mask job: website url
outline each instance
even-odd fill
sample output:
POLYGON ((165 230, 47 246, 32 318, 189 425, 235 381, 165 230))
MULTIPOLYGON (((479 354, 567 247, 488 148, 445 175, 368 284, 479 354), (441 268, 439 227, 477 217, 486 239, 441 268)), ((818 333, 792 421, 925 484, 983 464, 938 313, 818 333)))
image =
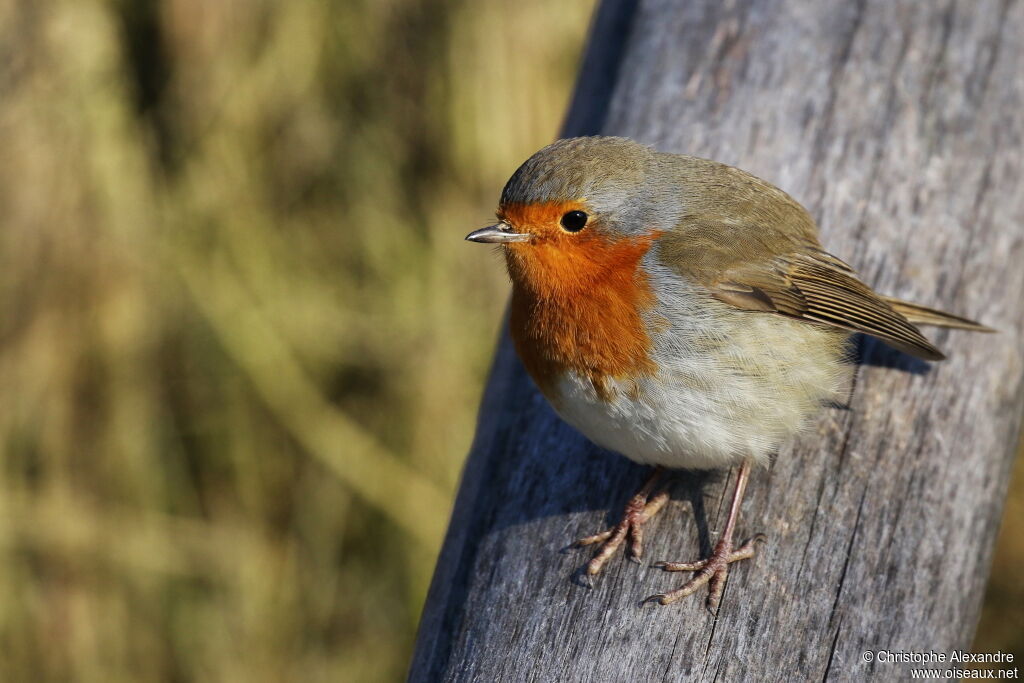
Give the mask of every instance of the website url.
POLYGON ((1019 679, 1019 670, 1015 667, 1010 669, 960 669, 956 668, 942 669, 911 669, 911 679, 928 680, 934 679, 941 680, 966 680, 1019 679))

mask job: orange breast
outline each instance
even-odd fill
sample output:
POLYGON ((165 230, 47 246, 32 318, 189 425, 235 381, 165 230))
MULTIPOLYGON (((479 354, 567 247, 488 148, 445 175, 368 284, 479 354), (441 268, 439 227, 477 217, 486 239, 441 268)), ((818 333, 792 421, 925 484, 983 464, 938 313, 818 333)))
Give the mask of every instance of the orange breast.
POLYGON ((612 240, 589 228, 573 235, 556 228, 559 216, 580 206, 577 202, 552 203, 503 207, 502 218, 537 236, 532 242, 507 245, 506 252, 508 268, 514 284, 510 315, 511 334, 524 365, 545 394, 556 401, 554 386, 561 375, 569 368, 588 378, 601 398, 611 398, 607 380, 653 374, 655 367, 649 356, 650 340, 641 315, 655 303, 647 275, 637 266, 657 235, 612 240))

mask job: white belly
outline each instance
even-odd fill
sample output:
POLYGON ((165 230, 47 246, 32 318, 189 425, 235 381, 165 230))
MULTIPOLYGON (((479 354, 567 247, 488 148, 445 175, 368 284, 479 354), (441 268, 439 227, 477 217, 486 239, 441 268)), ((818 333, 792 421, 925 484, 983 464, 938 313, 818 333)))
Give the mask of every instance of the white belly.
POLYGON ((608 379, 611 398, 604 401, 587 378, 569 370, 560 380, 552 402, 559 415, 595 443, 638 462, 677 468, 707 469, 731 466, 746 458, 764 462, 782 442, 794 434, 828 401, 841 396, 851 374, 851 366, 843 360, 844 333, 769 314, 736 311, 723 305, 723 316, 715 321, 713 330, 692 323, 664 328, 653 338, 653 355, 659 368, 658 375, 634 380, 608 379))

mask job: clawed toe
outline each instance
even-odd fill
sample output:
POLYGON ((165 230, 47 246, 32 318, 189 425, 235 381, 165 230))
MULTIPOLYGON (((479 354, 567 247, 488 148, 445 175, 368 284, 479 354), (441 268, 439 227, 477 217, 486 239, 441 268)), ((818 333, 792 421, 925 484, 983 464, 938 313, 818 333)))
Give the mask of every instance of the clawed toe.
POLYGON ((703 569, 709 560, 705 559, 690 563, 674 562, 660 561, 652 564, 652 567, 664 569, 666 571, 697 571, 703 569))
POLYGON ((711 557, 693 562, 676 562, 660 561, 652 564, 652 567, 660 568, 666 571, 698 571, 704 569, 711 560, 721 560, 720 563, 727 564, 753 557, 755 553, 754 543, 766 541, 766 536, 760 533, 749 539, 739 548, 731 551, 731 544, 726 544, 730 549, 727 554, 723 554, 719 559, 715 553, 711 557))
POLYGON ((579 540, 573 545, 580 547, 597 544, 602 544, 597 552, 587 565, 586 572, 590 576, 599 573, 623 543, 628 541, 628 552, 630 559, 639 561, 643 552, 643 525, 661 509, 668 500, 668 492, 662 492, 648 500, 645 495, 642 499, 638 494, 627 506, 622 519, 615 527, 600 533, 579 540))
POLYGON ((661 510, 669 498, 668 492, 664 491, 652 496, 651 494, 661 473, 660 468, 649 479, 639 493, 630 500, 626 507, 621 521, 615 526, 603 532, 579 540, 574 545, 578 547, 600 544, 599 549, 586 566, 585 573, 591 576, 599 573, 623 543, 628 541, 629 558, 639 562, 643 552, 643 525, 661 510))
POLYGON ((670 571, 691 571, 697 573, 681 587, 673 591, 653 595, 643 600, 642 604, 653 602, 664 605, 673 603, 696 592, 702 586, 708 583, 709 589, 707 607, 714 615, 717 611, 728 574, 729 563, 751 558, 755 553, 754 543, 765 540, 764 534, 757 534, 735 550, 729 538, 723 538, 708 558, 692 562, 656 562, 651 566, 670 571))
MULTIPOLYGON (((707 605, 712 614, 717 613, 731 563, 750 558, 755 554, 755 543, 765 540, 764 534, 757 534, 737 548, 733 546, 732 539, 745 489, 750 475, 751 463, 745 459, 739 469, 725 526, 720 540, 709 557, 692 562, 656 562, 652 566, 672 572, 681 571, 695 572, 691 579, 674 591, 652 595, 640 603, 656 602, 663 605, 671 604, 693 593, 706 584, 709 590, 707 605)), ((597 575, 622 544, 628 542, 630 559, 639 560, 643 550, 643 525, 663 507, 669 498, 666 490, 652 496, 662 469, 658 468, 641 489, 628 503, 621 521, 609 530, 576 541, 575 547, 599 545, 596 553, 584 568, 585 576, 597 575)))
POLYGON ((583 547, 585 546, 603 542, 607 540, 612 536, 614 529, 610 529, 603 532, 577 540, 573 545, 573 547, 583 547))

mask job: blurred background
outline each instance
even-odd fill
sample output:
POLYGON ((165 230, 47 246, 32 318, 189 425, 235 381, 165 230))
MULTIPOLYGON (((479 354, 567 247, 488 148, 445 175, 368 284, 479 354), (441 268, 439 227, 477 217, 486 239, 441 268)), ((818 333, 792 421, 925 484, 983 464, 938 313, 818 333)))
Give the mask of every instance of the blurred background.
MULTIPOLYGON (((460 242, 465 233, 487 223, 503 182, 519 162, 555 136, 567 103, 593 3, 534 0, 220 0, 0 0, 0 439, 0 681, 385 681, 402 679, 475 417, 508 288, 497 258, 460 242)), ((1023 485, 1018 471, 976 649, 1024 652, 1023 485)))

